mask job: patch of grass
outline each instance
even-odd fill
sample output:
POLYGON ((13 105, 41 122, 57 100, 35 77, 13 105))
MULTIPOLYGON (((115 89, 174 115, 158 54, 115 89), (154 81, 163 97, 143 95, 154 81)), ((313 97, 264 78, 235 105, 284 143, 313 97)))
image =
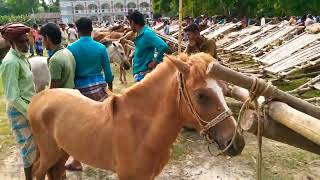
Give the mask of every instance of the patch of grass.
POLYGON ((305 83, 310 79, 308 78, 302 78, 294 80, 293 80, 289 82, 281 81, 274 83, 274 85, 275 85, 280 89, 284 91, 289 91, 297 88, 305 83))
POLYGON ((177 161, 181 161, 185 159, 186 159, 187 155, 196 147, 192 147, 191 144, 195 144, 192 142, 202 142, 202 138, 199 136, 197 132, 192 130, 188 130, 184 129, 185 130, 182 130, 178 137, 176 141, 173 145, 171 157, 171 160, 177 161))

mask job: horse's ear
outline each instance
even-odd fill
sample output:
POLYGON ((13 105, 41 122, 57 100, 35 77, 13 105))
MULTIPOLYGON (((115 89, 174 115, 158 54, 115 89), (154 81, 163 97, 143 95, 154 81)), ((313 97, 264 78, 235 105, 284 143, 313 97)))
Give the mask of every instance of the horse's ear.
POLYGON ((101 42, 104 46, 109 47, 112 43, 112 41, 106 38, 100 41, 100 44, 101 42))
POLYGON ((165 55, 170 62, 183 74, 186 75, 188 75, 190 71, 190 66, 185 62, 180 59, 178 59, 178 58, 171 55, 165 55))

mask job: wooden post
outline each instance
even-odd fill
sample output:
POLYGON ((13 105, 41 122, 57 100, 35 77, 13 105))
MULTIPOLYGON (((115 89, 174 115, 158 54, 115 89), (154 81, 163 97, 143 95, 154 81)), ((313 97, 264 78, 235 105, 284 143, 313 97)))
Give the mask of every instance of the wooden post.
POLYGON ((181 54, 182 48, 181 46, 182 42, 182 15, 183 17, 182 12, 182 6, 183 0, 179 0, 179 27, 178 42, 178 54, 181 54))
MULTIPOLYGON (((271 117, 264 117, 263 124, 263 131, 262 133, 263 137, 287 144, 313 153, 320 155, 320 146, 296 132, 285 126, 272 119, 271 117)), ((241 120, 241 127, 246 131, 255 135, 257 135, 257 130, 258 124, 256 112, 253 110, 248 109, 244 113, 241 120)))
POLYGON ((320 124, 319 120, 313 117, 296 110, 296 109, 292 108, 286 104, 281 102, 274 101, 269 103, 268 115, 273 119, 278 122, 286 126, 305 137, 319 145, 320 145, 320 124))
MULTIPOLYGON (((261 96, 265 96, 267 98, 273 98, 271 99, 283 102, 296 109, 320 120, 320 108, 314 105, 303 100, 286 93, 271 85, 270 85, 260 78, 258 81, 259 87, 257 91, 263 93, 261 96)), ((250 90, 255 81, 254 77, 250 77, 243 74, 230 69, 221 65, 217 62, 214 62, 209 65, 207 72, 207 74, 213 78, 222 80, 227 82, 244 88, 250 90)))

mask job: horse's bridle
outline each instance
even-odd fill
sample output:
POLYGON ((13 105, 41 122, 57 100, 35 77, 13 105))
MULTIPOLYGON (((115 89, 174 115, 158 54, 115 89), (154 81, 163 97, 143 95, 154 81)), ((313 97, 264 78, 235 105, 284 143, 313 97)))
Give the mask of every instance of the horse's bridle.
MULTIPOLYGON (((209 130, 214 127, 221 122, 232 115, 232 113, 230 109, 228 109, 223 112, 214 118, 210 121, 206 121, 202 119, 195 109, 195 108, 191 100, 191 98, 189 92, 187 91, 185 79, 183 77, 182 73, 178 72, 177 80, 178 82, 178 103, 179 105, 182 97, 186 100, 189 109, 193 115, 196 119, 202 129, 200 132, 201 136, 205 137, 210 143, 215 142, 217 145, 217 142, 209 136, 209 130)), ((225 152, 229 147, 228 145, 222 152, 225 152)))

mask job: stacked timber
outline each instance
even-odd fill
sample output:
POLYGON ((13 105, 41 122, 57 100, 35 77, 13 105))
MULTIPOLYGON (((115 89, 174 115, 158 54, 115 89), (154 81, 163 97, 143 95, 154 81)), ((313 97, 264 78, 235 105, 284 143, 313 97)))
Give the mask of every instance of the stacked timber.
POLYGON ((320 34, 312 34, 304 33, 284 44, 280 47, 263 56, 257 59, 257 61, 267 65, 271 65, 284 59, 289 57, 294 53, 304 47, 314 42, 320 38, 320 34))
POLYGON ((287 35, 291 32, 295 30, 297 28, 293 26, 285 26, 283 27, 282 27, 277 31, 268 35, 265 37, 259 40, 254 44, 248 48, 245 52, 245 53, 254 55, 255 54, 259 51, 283 37, 287 35))
POLYGON ((229 46, 224 48, 224 50, 231 51, 239 51, 243 50, 243 44, 247 43, 254 40, 254 39, 258 38, 264 34, 267 33, 274 28, 276 28, 276 26, 274 25, 266 25, 266 26, 262 28, 262 30, 257 33, 247 36, 237 41, 229 46))
POLYGON ((260 31, 261 29, 261 27, 259 26, 248 26, 248 27, 239 31, 229 33, 229 34, 224 37, 224 38, 217 41, 217 46, 221 48, 223 48, 229 46, 233 43, 247 36, 251 35, 260 31))
POLYGON ((240 23, 228 23, 224 25, 210 33, 206 35, 203 35, 208 39, 215 39, 219 36, 223 35, 223 34, 228 32, 232 29, 236 28, 236 27, 240 26, 240 23))
POLYGON ((278 74, 281 76, 287 76, 290 74, 294 73, 296 69, 300 69, 310 67, 308 66, 313 66, 320 62, 320 42, 317 43, 317 44, 310 47, 306 48, 295 54, 282 59, 280 61, 276 62, 273 64, 263 69, 266 71, 272 74, 278 74))

